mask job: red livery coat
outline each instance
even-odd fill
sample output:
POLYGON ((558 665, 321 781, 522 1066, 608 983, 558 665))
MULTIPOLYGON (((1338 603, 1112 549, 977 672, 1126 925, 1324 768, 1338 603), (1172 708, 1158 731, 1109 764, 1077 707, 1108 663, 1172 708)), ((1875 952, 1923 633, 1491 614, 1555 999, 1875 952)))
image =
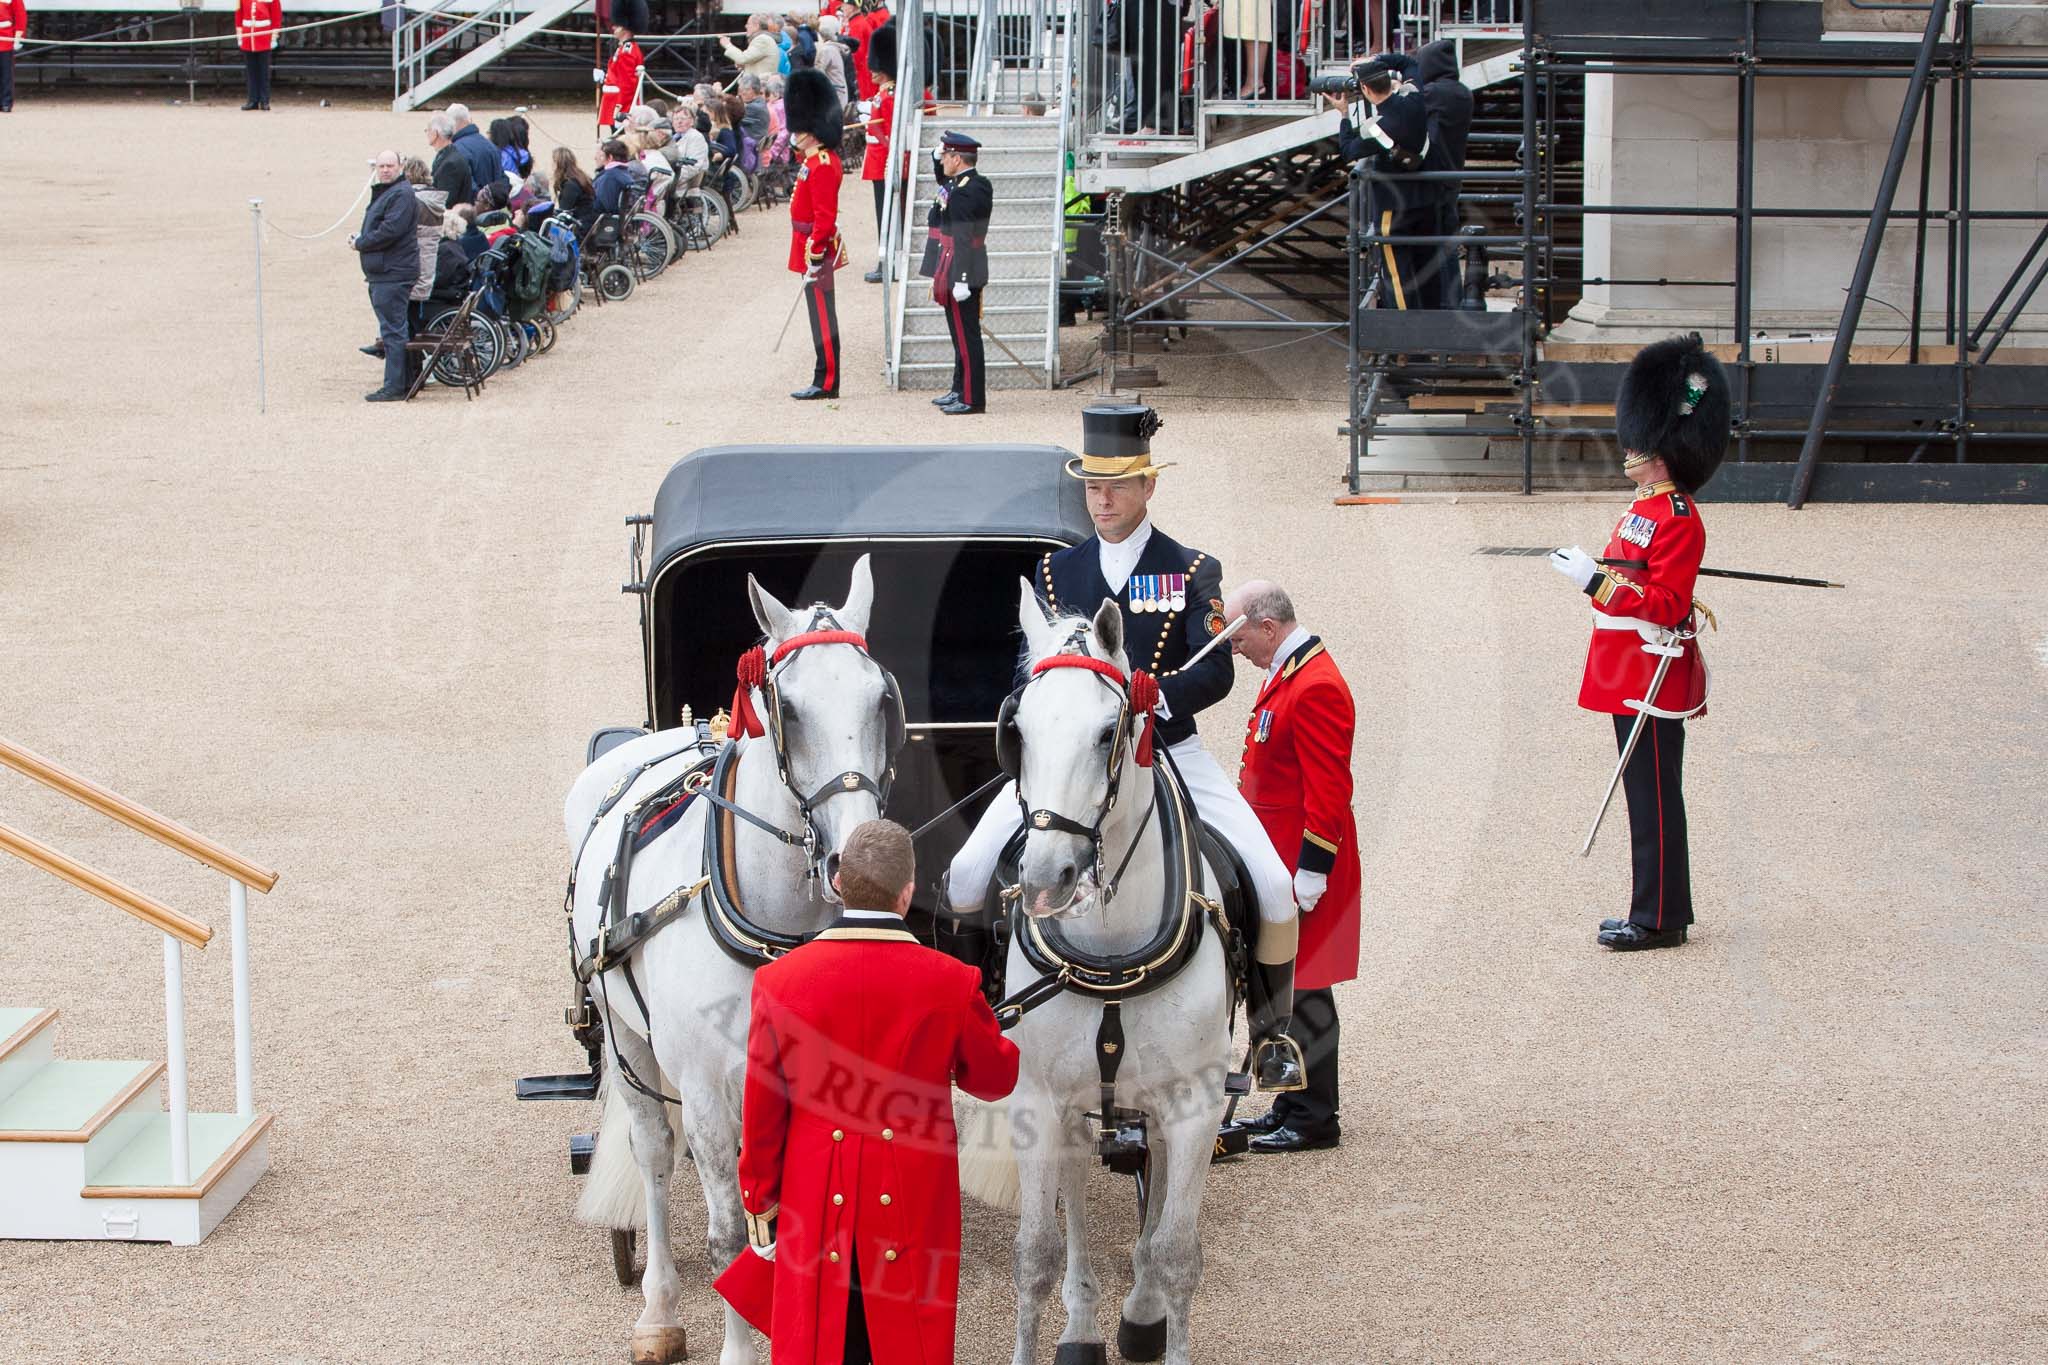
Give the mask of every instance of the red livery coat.
POLYGON ((280 0, 238 0, 236 11, 236 28, 238 48, 244 52, 268 52, 274 49, 278 29, 282 26, 282 13, 280 0))
POLYGON ((861 174, 863 181, 878 181, 884 179, 888 163, 891 133, 893 126, 894 82, 879 87, 871 107, 872 111, 863 124, 866 138, 861 174))
POLYGON ((1295 983, 1299 990, 1319 989, 1356 978, 1359 954, 1362 876, 1352 799, 1351 755, 1356 712, 1348 687, 1320 640, 1311 637, 1262 688, 1249 721, 1239 781, 1240 789, 1290 871, 1322 871, 1329 877, 1325 893, 1314 909, 1302 915, 1295 983))
MULTIPOLYGON (((1676 627, 1694 613, 1693 591, 1706 544, 1697 504, 1673 483, 1663 482, 1644 489, 1618 523, 1601 558, 1647 563, 1647 568, 1610 567, 1595 575, 1586 589, 1598 617, 1609 623, 1641 622, 1658 627, 1676 627)), ((1612 714, 1635 714, 1626 702, 1644 698, 1661 657, 1643 651, 1644 636, 1637 630, 1595 624, 1586 662, 1578 704, 1587 710, 1612 714)), ((1698 706, 1706 696, 1706 670, 1696 640, 1686 640, 1683 657, 1674 659, 1653 705, 1681 712, 1698 706)))
POLYGON ((837 219, 843 168, 838 154, 822 148, 815 148, 804 157, 790 201, 792 235, 788 263, 789 270, 802 275, 815 263, 824 262, 823 278, 829 282, 831 272, 843 263, 844 248, 838 236, 837 219))
POLYGON ((23 0, 0 0, 0 52, 14 52, 17 38, 25 37, 27 22, 27 11, 23 0))
MULTIPOLYGON (((738 1181, 750 1217, 776 1217, 771 1340, 774 1365, 842 1365, 850 1273, 858 1263, 866 1323, 875 1360, 893 1365, 952 1365, 961 1216, 951 1084, 988 1101, 1008 1095, 1018 1078, 1018 1050, 1002 1036, 974 969, 922 945, 901 925, 847 918, 754 975, 738 1181)), ((748 1278, 747 1251, 730 1271, 735 1281, 748 1278)))
POLYGON ((636 43, 629 41, 619 45, 607 67, 605 80, 602 87, 598 121, 601 127, 611 128, 629 111, 638 94, 644 58, 636 43))

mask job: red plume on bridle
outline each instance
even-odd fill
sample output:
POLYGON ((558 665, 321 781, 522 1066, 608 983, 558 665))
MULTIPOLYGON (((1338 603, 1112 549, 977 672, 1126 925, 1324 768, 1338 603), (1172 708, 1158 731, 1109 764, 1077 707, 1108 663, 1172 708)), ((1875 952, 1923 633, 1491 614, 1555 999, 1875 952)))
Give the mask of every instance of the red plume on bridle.
POLYGON ((764 650, 757 645, 741 655, 736 668, 737 686, 731 711, 733 732, 749 738, 759 737, 765 733, 765 728, 751 701, 751 693, 765 684, 767 673, 767 662, 764 650))
POLYGON ((1152 767, 1155 720, 1155 708, 1159 699, 1159 686, 1156 676, 1142 670, 1133 670, 1128 695, 1130 705, 1135 715, 1142 717, 1142 729, 1135 756, 1136 762, 1142 767, 1152 767))

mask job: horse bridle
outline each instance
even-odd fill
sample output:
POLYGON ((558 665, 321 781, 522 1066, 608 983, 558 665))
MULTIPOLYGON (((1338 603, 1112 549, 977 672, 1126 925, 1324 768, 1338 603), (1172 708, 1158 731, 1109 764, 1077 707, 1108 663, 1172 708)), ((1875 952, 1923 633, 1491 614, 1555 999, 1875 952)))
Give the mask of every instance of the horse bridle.
POLYGON ((782 641, 769 655, 757 648, 742 658, 739 671, 742 688, 758 687, 766 702, 767 717, 761 731, 770 742, 780 782, 797 802, 804 827, 800 833, 786 830, 708 790, 703 793, 711 803, 760 828, 788 846, 803 848, 811 866, 808 876, 818 876, 817 851, 825 839, 816 819, 817 810, 834 797, 864 792, 874 795, 880 807, 886 808, 895 773, 895 759, 904 742, 906 723, 901 693, 892 673, 877 663, 884 677, 888 732, 885 740, 886 766, 879 781, 858 769, 843 771, 806 796, 792 781, 777 675, 795 653, 812 646, 851 645, 873 660, 864 635, 843 629, 828 607, 818 606, 805 630, 782 641))
POLYGON ((1029 671, 1032 680, 1059 667, 1087 670, 1118 696, 1119 710, 1106 769, 1106 795, 1091 826, 1048 808, 1031 808, 1022 790, 1020 737, 1016 736, 1015 713, 1028 682, 1005 699, 998 718, 999 758, 1015 780, 1015 794, 1027 830, 1067 833, 1089 839, 1093 852, 1093 873, 1103 904, 1111 901, 1149 822, 1150 809, 1113 874, 1104 879, 1104 825, 1118 803, 1126 747, 1134 723, 1146 727, 1139 746, 1139 766, 1150 767, 1151 706, 1134 707, 1134 694, 1148 694, 1156 701, 1156 681, 1139 669, 1128 677, 1113 663, 1088 653, 1086 625, 1077 627, 1058 651, 1036 662, 1029 671), (1143 710, 1143 720, 1138 722, 1133 711, 1143 710))

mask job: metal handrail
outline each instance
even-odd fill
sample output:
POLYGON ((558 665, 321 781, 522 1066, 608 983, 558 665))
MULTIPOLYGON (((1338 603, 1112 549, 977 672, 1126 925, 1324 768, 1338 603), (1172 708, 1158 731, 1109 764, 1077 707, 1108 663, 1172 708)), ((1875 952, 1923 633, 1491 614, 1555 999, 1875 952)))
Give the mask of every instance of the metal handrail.
POLYGON ((278 880, 278 874, 145 807, 12 742, 0 738, 0 763, 59 793, 188 856, 218 872, 261 893, 268 893, 278 880))
POLYGON ((209 925, 183 914, 101 872, 13 828, 0 823, 0 850, 13 856, 96 897, 152 927, 195 948, 204 948, 213 936, 209 925))

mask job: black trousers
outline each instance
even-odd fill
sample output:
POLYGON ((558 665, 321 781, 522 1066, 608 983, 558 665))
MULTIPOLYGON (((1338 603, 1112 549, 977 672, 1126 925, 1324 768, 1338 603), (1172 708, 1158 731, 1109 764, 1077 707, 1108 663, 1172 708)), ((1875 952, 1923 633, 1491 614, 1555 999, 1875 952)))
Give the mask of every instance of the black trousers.
MULTIPOLYGON (((1429 276, 1433 268, 1429 246, 1378 242, 1369 247, 1375 258, 1368 261, 1367 270, 1379 270, 1384 275, 1384 286, 1378 307, 1407 310, 1435 306, 1428 302, 1429 276)), ((1388 208, 1379 208, 1375 221, 1377 233, 1382 236, 1428 235, 1435 232, 1437 222, 1434 205, 1421 212, 1400 213, 1388 208)))
MULTIPOLYGON (((1684 722, 1652 717, 1623 773, 1632 845, 1633 883, 1629 920, 1648 930, 1664 930, 1693 924, 1686 816, 1682 791, 1684 722)), ((1636 718, 1634 714, 1613 716, 1618 752, 1625 743, 1636 718)))
POLYGON ((1306 1090, 1277 1095, 1273 1108, 1282 1114, 1287 1125, 1312 1134, 1337 1126, 1339 1106, 1338 1079, 1339 1021, 1331 989, 1322 988, 1295 992, 1290 1034, 1301 1046, 1308 1065, 1306 1090))
POLYGON ((850 1275, 843 1356, 844 1365, 874 1365, 874 1359, 866 1325, 859 1263, 856 1255, 850 1275))
POLYGON ((981 321, 982 289, 973 289, 965 302, 954 299, 949 286, 942 285, 942 300, 954 354, 952 389, 962 403, 978 408, 985 406, 985 358, 981 321))
POLYGON ((14 100, 14 55, 12 51, 0 54, 0 112, 11 111, 14 100))
MULTIPOLYGON (((1425 307, 1437 309, 1459 308, 1462 289, 1459 249, 1454 245, 1445 244, 1425 249, 1430 257, 1429 277, 1424 291, 1425 307)), ((1437 202, 1434 234, 1446 237, 1455 236, 1461 225, 1461 214, 1454 187, 1453 192, 1437 202)))
POLYGON ((836 312, 836 294, 829 267, 818 279, 804 284, 804 304, 813 339, 815 358, 813 385, 836 394, 840 380, 840 338, 836 312))
POLYGON ((880 178, 870 182, 873 191, 875 218, 878 230, 878 241, 882 236, 881 231, 885 209, 885 190, 886 182, 880 178))
POLYGON ((271 75, 273 52, 245 52, 245 71, 247 87, 247 100, 267 109, 271 99, 271 75))

